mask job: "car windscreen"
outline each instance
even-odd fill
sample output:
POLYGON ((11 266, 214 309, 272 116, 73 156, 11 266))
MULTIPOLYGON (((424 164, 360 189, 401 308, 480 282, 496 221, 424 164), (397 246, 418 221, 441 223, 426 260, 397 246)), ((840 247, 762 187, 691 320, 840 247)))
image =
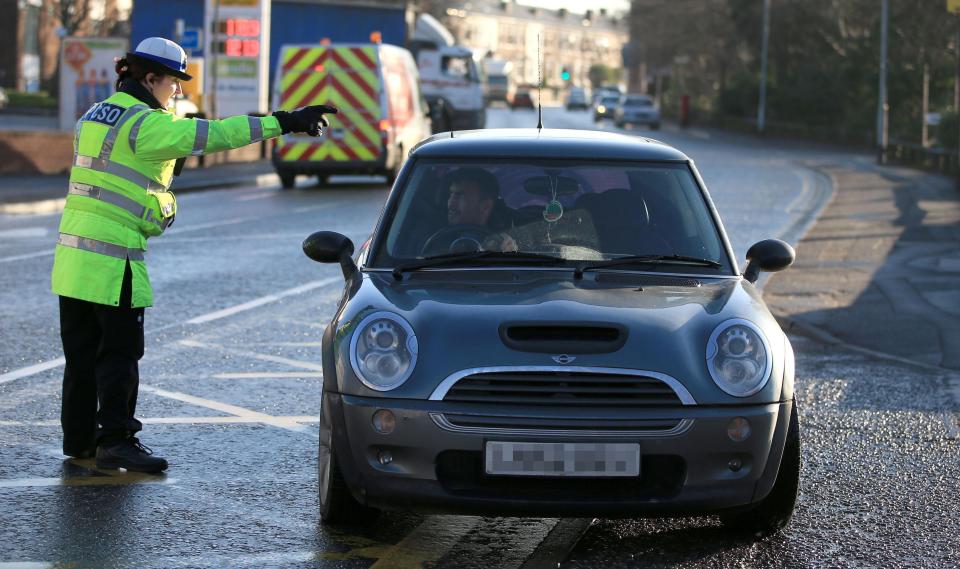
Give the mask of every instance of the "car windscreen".
POLYGON ((653 103, 652 99, 645 97, 629 97, 624 100, 624 106, 629 107, 652 107, 653 103))
MULTIPOLYGON (((500 251, 562 258, 561 266, 617 259, 630 256, 679 256, 719 262, 718 268, 692 263, 671 266, 665 263, 642 269, 709 274, 729 274, 733 271, 712 213, 689 166, 681 163, 655 163, 583 160, 493 160, 487 161, 419 159, 391 200, 372 248, 369 268, 390 268, 434 256, 481 251, 500 251)), ((502 260, 487 260, 485 264, 496 265, 502 260)))

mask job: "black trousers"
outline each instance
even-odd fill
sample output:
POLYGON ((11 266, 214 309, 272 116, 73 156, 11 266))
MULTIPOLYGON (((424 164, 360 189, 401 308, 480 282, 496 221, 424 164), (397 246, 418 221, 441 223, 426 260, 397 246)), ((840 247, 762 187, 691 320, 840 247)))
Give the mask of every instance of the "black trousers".
POLYGON ((138 362, 144 353, 143 308, 131 308, 132 274, 128 263, 125 273, 119 306, 109 306, 61 296, 60 303, 61 336, 66 362, 63 381, 61 423, 64 435, 63 446, 65 454, 73 455, 101 444, 106 444, 127 438, 141 429, 143 425, 134 418, 139 384, 138 362))

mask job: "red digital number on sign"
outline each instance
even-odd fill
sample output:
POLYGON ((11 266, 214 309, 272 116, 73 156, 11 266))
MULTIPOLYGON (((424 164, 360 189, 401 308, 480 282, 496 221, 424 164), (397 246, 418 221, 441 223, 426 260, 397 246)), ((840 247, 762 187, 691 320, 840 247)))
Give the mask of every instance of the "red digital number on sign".
POLYGON ((228 19, 225 21, 224 32, 229 36, 252 37, 259 37, 261 28, 259 20, 253 19, 228 19))
POLYGON ((228 56, 235 57, 258 57, 260 50, 260 44, 259 40, 243 40, 235 38, 225 40, 223 44, 223 53, 228 56))

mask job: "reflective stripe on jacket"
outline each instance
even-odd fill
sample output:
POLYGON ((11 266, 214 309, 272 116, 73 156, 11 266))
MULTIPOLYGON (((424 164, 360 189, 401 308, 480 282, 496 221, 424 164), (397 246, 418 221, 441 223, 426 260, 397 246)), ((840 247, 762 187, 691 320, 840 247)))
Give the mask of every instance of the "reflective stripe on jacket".
POLYGON ((121 92, 91 107, 78 122, 74 142, 75 156, 55 254, 51 288, 55 294, 107 305, 118 305, 125 266, 129 260, 133 276, 132 305, 138 307, 152 306, 152 292, 144 259, 147 238, 162 234, 176 212, 176 201, 169 188, 176 159, 236 148, 282 134, 276 117, 235 116, 220 120, 184 119, 162 109, 153 110, 131 95, 121 92))

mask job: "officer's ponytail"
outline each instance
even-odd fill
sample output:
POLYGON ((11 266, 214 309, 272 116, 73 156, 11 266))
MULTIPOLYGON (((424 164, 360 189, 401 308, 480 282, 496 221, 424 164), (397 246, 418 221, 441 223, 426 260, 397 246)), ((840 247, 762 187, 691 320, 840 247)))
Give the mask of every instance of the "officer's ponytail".
POLYGON ((118 75, 115 86, 117 91, 119 91, 122 83, 127 77, 132 78, 138 82, 144 79, 150 71, 146 69, 138 63, 130 61, 127 57, 116 59, 115 71, 118 75))

